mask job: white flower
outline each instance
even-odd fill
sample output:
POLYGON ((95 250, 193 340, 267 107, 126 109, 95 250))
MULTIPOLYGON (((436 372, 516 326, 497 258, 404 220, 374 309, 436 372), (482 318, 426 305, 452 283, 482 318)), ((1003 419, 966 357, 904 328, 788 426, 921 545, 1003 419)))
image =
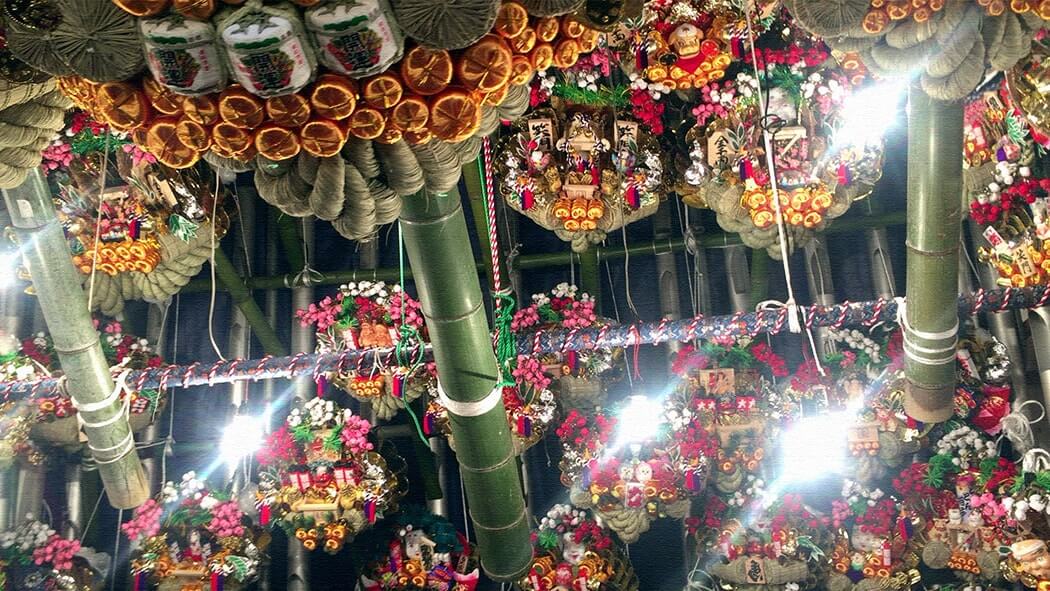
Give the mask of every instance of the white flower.
POLYGON ((219 500, 209 494, 200 499, 200 506, 204 511, 209 511, 219 504, 219 500))
POLYGON ((161 493, 161 498, 163 503, 172 503, 178 500, 179 496, 179 492, 174 483, 169 481, 163 487, 161 493))

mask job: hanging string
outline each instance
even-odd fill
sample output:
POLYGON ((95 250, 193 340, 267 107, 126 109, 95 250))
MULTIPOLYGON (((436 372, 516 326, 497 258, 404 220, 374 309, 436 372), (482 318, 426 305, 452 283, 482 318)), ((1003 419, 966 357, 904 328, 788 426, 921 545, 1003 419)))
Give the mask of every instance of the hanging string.
POLYGON ((486 228, 488 233, 493 285, 492 290, 494 301, 494 322, 495 332, 493 340, 494 351, 500 371, 499 386, 514 386, 515 382, 511 378, 516 364, 517 352, 515 340, 511 327, 515 310, 515 300, 510 290, 503 288, 498 231, 494 198, 494 180, 490 139, 486 137, 483 141, 482 155, 478 162, 480 175, 483 180, 481 191, 483 202, 486 208, 486 228))
POLYGON ((94 293, 95 281, 98 258, 98 251, 99 245, 104 202, 104 198, 107 179, 111 133, 106 133, 101 173, 100 178, 96 223, 94 235, 93 252, 91 271, 89 278, 88 309, 89 313, 91 312, 94 293))
POLYGON ((460 485, 461 501, 463 516, 463 531, 464 537, 469 544, 470 540, 469 513, 468 510, 464 484, 461 476, 459 482, 460 485))
MULTIPOLYGON (((121 526, 123 522, 123 509, 118 510, 117 528, 114 545, 114 552, 112 562, 113 565, 119 564, 120 539, 121 537, 121 526)), ((111 573, 110 584, 110 591, 114 591, 116 582, 118 569, 113 568, 111 573)))
POLYGON ((302 244, 304 263, 302 270, 293 277, 291 281, 291 286, 302 286, 309 287, 317 284, 324 278, 324 274, 311 267, 311 254, 307 238, 306 219, 302 218, 301 222, 302 238, 302 244))
POLYGON ((210 342, 214 351, 220 360, 227 361, 216 342, 214 331, 214 316, 217 294, 215 260, 215 250, 217 247, 216 241, 217 207, 219 196, 220 176, 217 168, 216 170, 215 185, 211 216, 211 228, 210 277, 211 281, 210 290, 210 296, 208 318, 208 333, 210 342))
MULTIPOLYGON (((397 226, 399 263, 399 279, 400 295, 402 299, 400 307, 401 315, 398 340, 395 344, 394 355, 399 368, 407 368, 403 377, 406 379, 417 371, 425 362, 425 348, 418 330, 406 323, 406 302, 407 294, 405 286, 405 252, 401 225, 399 221, 397 226)), ((402 397, 398 399, 409 415, 414 425, 417 435, 424 445, 430 445, 423 431, 420 421, 408 401, 402 397)))

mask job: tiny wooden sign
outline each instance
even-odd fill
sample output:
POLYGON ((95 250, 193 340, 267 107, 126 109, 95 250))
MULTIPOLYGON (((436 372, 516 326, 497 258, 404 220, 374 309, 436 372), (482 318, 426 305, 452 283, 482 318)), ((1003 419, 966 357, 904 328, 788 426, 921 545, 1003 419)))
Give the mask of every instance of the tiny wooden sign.
POLYGON ((764 585, 766 581, 764 570, 764 564, 760 558, 752 557, 747 557, 745 564, 745 576, 748 583, 751 584, 764 585))
POLYGON ((543 152, 548 152, 554 149, 554 128, 553 121, 548 118, 538 118, 528 120, 528 128, 531 140, 537 143, 536 149, 543 152))

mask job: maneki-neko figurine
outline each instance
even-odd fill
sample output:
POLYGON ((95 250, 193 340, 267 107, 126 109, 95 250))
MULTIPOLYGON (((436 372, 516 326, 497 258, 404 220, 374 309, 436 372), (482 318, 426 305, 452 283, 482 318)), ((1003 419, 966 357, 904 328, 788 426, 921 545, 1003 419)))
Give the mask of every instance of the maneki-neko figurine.
POLYGON ((603 240, 606 233, 654 213, 658 205, 664 180, 664 168, 656 142, 638 123, 628 120, 615 120, 602 110, 582 107, 568 107, 561 111, 547 109, 535 111, 524 123, 520 130, 502 144, 498 170, 500 190, 509 205, 580 249, 603 240))
POLYGON ((373 525, 388 512, 396 511, 398 501, 406 492, 405 482, 400 474, 404 467, 402 459, 388 450, 378 450, 370 440, 371 425, 366 420, 346 409, 339 408, 332 401, 316 398, 299 407, 293 408, 284 426, 270 435, 258 457, 262 468, 258 498, 261 524, 281 527, 311 551, 320 548, 331 554, 338 553, 347 541, 373 525))
POLYGON ((537 531, 533 534, 534 558, 529 572, 516 583, 516 588, 523 591, 637 591, 639 583, 632 567, 622 551, 597 521, 586 512, 567 505, 554 505, 541 520, 537 531))

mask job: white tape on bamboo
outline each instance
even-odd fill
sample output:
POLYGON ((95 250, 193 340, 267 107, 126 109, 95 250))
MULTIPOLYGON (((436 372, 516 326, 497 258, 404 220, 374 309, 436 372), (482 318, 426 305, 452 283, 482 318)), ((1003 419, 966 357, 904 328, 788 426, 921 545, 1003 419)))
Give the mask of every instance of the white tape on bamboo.
MULTIPOLYGON (((70 400, 78 412, 78 421, 85 428, 101 428, 109 426, 129 416, 129 396, 125 395, 123 402, 119 410, 109 417, 100 421, 90 422, 83 418, 83 413, 99 412, 112 408, 113 403, 119 401, 122 395, 130 392, 126 380, 131 370, 126 368, 116 379, 114 388, 110 394, 101 400, 93 402, 82 402, 70 393, 70 400)), ((134 436, 129 427, 126 436, 115 445, 103 447, 95 447, 89 440, 87 445, 97 465, 117 463, 134 449, 134 436)))

